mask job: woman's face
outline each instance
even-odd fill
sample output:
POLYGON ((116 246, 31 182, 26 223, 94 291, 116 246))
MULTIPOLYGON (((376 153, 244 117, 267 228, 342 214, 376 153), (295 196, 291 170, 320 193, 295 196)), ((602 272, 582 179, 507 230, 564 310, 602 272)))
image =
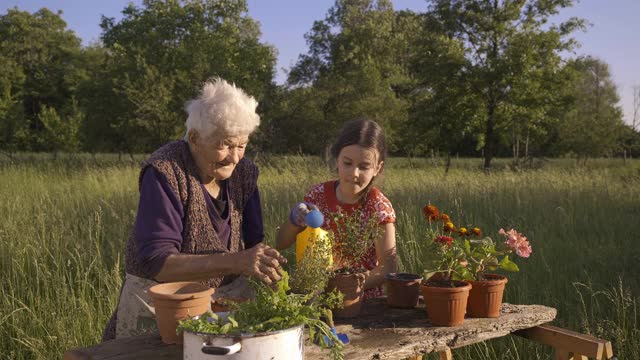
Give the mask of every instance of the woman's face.
POLYGON ((382 168, 383 162, 379 161, 379 155, 375 149, 367 148, 357 145, 350 145, 345 147, 340 151, 337 161, 338 173, 342 190, 351 195, 359 195, 379 172, 382 168))
POLYGON ((207 137, 200 136, 197 131, 189 131, 188 139, 191 151, 203 181, 207 183, 212 180, 224 180, 230 177, 239 161, 243 158, 248 141, 248 136, 219 136, 211 135, 207 137))

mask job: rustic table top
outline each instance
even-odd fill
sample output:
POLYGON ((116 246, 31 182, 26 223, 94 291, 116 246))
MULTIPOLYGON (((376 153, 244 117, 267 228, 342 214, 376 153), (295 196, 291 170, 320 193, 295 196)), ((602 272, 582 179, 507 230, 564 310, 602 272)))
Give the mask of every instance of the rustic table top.
MULTIPOLYGON (((412 309, 393 309, 388 307, 384 298, 366 301, 360 316, 353 319, 336 320, 337 332, 347 333, 351 341, 344 349, 345 359, 399 359, 423 353, 427 353, 460 347, 507 335, 515 331, 534 327, 552 321, 556 315, 556 309, 540 305, 522 305, 502 304, 500 318, 466 318, 464 324, 456 327, 435 327, 430 324, 423 306, 412 309)), ((182 345, 164 345, 158 336, 144 336, 113 340, 90 347, 70 350, 64 354, 64 360, 105 360, 146 359, 173 360, 182 359, 182 345)), ((314 345, 305 345, 305 359, 327 359, 329 352, 314 345)))

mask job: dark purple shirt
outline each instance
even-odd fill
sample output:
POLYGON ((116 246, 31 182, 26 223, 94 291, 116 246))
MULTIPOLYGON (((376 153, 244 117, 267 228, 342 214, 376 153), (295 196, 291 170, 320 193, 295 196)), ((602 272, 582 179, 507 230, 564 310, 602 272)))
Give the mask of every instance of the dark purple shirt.
MULTIPOLYGON (((173 193, 165 178, 152 167, 148 166, 144 173, 140 189, 140 198, 135 228, 138 261, 146 275, 153 279, 160 270, 167 256, 181 252, 184 210, 177 195, 173 193)), ((263 241, 264 237, 260 196, 257 187, 244 207, 241 234, 241 239, 247 249, 263 241)), ((228 246, 230 241, 230 218, 228 209, 229 193, 225 182, 223 182, 223 195, 221 200, 213 199, 202 185, 202 188, 211 222, 223 246, 228 246)))

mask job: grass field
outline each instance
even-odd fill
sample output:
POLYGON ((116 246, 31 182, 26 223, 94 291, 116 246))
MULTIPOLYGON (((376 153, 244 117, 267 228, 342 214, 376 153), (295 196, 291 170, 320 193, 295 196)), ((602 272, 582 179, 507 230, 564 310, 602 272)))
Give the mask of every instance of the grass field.
MULTIPOLYGON (((618 359, 640 359, 640 275, 640 160, 594 160, 581 167, 570 160, 552 160, 534 163, 534 169, 513 172, 506 161, 496 161, 496 170, 487 175, 480 170, 481 160, 467 159, 454 160, 452 168, 445 177, 441 160, 423 159, 390 159, 380 186, 397 211, 398 247, 402 270, 420 272, 429 257, 422 234, 425 225, 419 209, 428 201, 449 212, 453 218, 477 225, 490 235, 502 227, 514 227, 529 237, 534 251, 530 259, 517 259, 522 271, 510 274, 505 296, 507 302, 544 304, 558 309, 557 325, 611 340, 618 359)), ((21 155, 17 160, 0 159, 0 273, 0 359, 60 359, 65 349, 98 343, 104 325, 116 303, 123 270, 123 247, 137 208, 137 164, 143 157, 119 159, 116 155, 76 156, 21 155)), ((331 170, 317 158, 279 157, 259 159, 261 170, 260 182, 267 242, 273 243, 276 226, 284 220, 290 206, 300 199, 310 185, 333 177, 331 170)), ((552 359, 551 350, 516 337, 507 337, 454 351, 455 359, 552 359)))

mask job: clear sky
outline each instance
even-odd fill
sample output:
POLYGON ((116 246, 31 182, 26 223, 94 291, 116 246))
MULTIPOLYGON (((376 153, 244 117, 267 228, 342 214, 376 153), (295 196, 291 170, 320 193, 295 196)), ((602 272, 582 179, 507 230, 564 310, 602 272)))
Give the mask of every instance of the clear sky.
MULTIPOLYGON (((581 0, 574 7, 564 10, 557 18, 558 20, 573 16, 585 18, 592 24, 586 32, 574 35, 583 44, 575 53, 579 55, 586 54, 596 56, 609 64, 620 95, 626 121, 631 124, 633 86, 640 86, 640 0, 581 0)), ((276 47, 279 51, 276 82, 281 83, 286 79, 286 70, 294 64, 299 54, 307 52, 304 34, 309 31, 314 21, 322 19, 335 0, 248 0, 250 17, 260 22, 264 41, 276 47)), ((99 38, 101 30, 99 24, 101 15, 120 19, 122 10, 130 1, 139 6, 142 0, 49 0, 0 0, 0 11, 5 14, 7 9, 17 6, 19 9, 33 12, 44 6, 54 11, 63 10, 62 16, 69 26, 86 44, 99 38)), ((421 0, 393 0, 395 9, 410 9, 416 11, 425 11, 427 2, 421 0)))

